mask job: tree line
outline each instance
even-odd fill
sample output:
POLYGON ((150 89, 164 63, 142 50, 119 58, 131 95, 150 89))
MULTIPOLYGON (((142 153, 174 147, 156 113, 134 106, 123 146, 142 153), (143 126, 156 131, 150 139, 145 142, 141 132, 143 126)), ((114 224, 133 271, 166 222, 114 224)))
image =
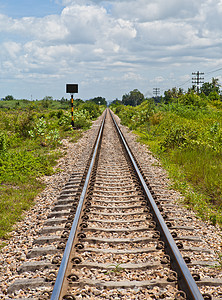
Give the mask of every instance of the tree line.
MULTIPOLYGON (((198 90, 196 85, 195 87, 195 85, 190 88, 189 88, 187 92, 180 88, 178 89, 175 87, 164 92, 164 96, 160 96, 152 97, 152 102, 153 100, 156 104, 157 103, 161 102, 166 104, 171 102, 183 96, 188 95, 194 95, 199 96, 203 99, 207 97, 210 101, 222 101, 222 94, 220 90, 220 88, 219 79, 213 78, 212 77, 212 81, 203 83, 200 89, 200 93, 198 95, 198 90)), ((144 100, 149 100, 144 98, 144 95, 137 89, 133 89, 135 90, 128 92, 130 93, 122 95, 122 100, 115 99, 112 103, 113 104, 120 104, 134 106, 140 105, 144 100)))
MULTIPOLYGON (((213 78, 212 77, 212 81, 203 83, 201 87, 200 86, 200 91, 199 96, 203 98, 207 96, 209 100, 218 101, 222 101, 222 96, 220 88, 219 79, 213 78)), ((188 94, 198 94, 197 88, 195 85, 189 88, 187 92, 180 88, 178 89, 175 87, 164 92, 164 96, 157 96, 152 98, 154 102, 159 103, 159 102, 168 103, 172 102, 173 99, 177 99, 183 95, 188 94)), ((127 93, 122 96, 122 100, 116 99, 110 104, 117 104, 117 103, 125 105, 136 106, 141 104, 144 100, 148 100, 144 96, 138 89, 135 89, 127 93)), ((93 102, 98 105, 103 105, 107 106, 107 102, 104 97, 98 96, 84 101, 78 98, 74 101, 79 104, 86 102, 93 102)), ((53 97, 49 96, 45 96, 42 100, 46 105, 52 101, 53 101, 53 97)), ((8 95, 1 100, 5 101, 16 100, 12 95, 8 95)), ((63 103, 71 100, 63 97, 59 100, 55 100, 63 103)))

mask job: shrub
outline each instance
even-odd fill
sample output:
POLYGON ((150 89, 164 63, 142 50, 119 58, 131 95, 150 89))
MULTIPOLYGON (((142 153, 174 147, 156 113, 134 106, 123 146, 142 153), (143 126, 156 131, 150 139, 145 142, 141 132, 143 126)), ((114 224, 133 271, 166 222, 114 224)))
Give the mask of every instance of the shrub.
POLYGON ((49 127, 46 121, 42 118, 38 119, 40 120, 37 120, 33 129, 29 131, 29 133, 30 137, 35 139, 39 140, 41 145, 44 146, 49 146, 53 147, 61 143, 58 129, 56 128, 49 130, 49 127))
POLYGON ((0 133, 0 153, 3 152, 5 152, 7 148, 7 143, 6 134, 4 133, 0 133))
POLYGON ((218 100, 215 100, 210 103, 218 109, 222 109, 222 101, 218 100))
POLYGON ((207 101, 203 98, 202 98, 196 94, 192 92, 193 93, 188 93, 179 97, 178 100, 178 102, 184 105, 188 106, 192 106, 200 108, 208 106, 207 105, 207 101))
POLYGON ((19 134, 20 137, 25 137, 23 138, 29 137, 29 131, 33 128, 34 120, 34 112, 33 114, 30 110, 28 113, 21 113, 21 112, 15 116, 14 122, 15 132, 19 134))
MULTIPOLYGON (((74 110, 73 114, 74 120, 74 127, 78 129, 84 128, 82 129, 87 129, 90 127, 91 123, 90 117, 89 113, 85 110, 74 110)), ((67 112, 63 114, 58 123, 61 127, 62 125, 64 130, 69 130, 71 127, 71 116, 69 112, 67 112)))
POLYGON ((166 136, 165 134, 164 140, 160 145, 162 149, 172 149, 176 147, 184 147, 192 144, 192 140, 196 140, 198 135, 196 131, 191 128, 186 127, 188 126, 180 125, 175 125, 177 126, 172 126, 168 132, 167 130, 166 136))

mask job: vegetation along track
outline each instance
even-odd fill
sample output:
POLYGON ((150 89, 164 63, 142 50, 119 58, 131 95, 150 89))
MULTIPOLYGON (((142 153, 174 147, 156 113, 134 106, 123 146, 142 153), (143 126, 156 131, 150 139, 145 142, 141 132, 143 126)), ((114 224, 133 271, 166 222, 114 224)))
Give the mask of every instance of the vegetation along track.
POLYGON ((122 132, 115 127, 115 122, 108 111, 97 134, 99 139, 94 144, 93 150, 83 172, 73 174, 58 197, 58 201, 43 228, 40 236, 35 240, 33 249, 29 251, 28 256, 31 260, 20 267, 19 272, 26 275, 14 282, 8 289, 9 299, 15 297, 17 290, 29 290, 29 299, 123 299, 216 299, 211 296, 211 287, 222 286, 222 279, 210 276, 211 270, 215 263, 207 259, 210 250, 204 248, 201 239, 194 234, 191 218, 167 199, 161 197, 161 193, 151 187, 148 174, 144 173, 138 163, 135 155, 127 151, 128 147, 127 142, 121 139, 122 132))

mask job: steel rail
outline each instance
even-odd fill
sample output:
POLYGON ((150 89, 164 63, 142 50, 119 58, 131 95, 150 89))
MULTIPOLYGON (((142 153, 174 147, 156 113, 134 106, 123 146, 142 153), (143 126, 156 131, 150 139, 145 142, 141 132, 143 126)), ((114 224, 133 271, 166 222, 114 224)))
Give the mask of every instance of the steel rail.
POLYGON ((172 266, 173 266, 178 274, 178 282, 179 288, 185 292, 187 296, 187 299, 192 300, 204 300, 204 299, 184 260, 170 232, 155 202, 139 169, 130 149, 129 148, 127 143, 119 127, 112 114, 109 109, 109 112, 116 127, 116 129, 119 134, 130 159, 136 171, 138 177, 142 185, 148 199, 156 221, 158 229, 159 229, 161 236, 165 243, 166 251, 170 254, 171 258, 174 257, 171 261, 172 266))
POLYGON ((60 266, 55 283, 51 297, 51 300, 59 300, 65 275, 69 260, 73 244, 81 213, 89 182, 92 170, 94 164, 98 149, 99 144, 101 139, 105 121, 107 110, 106 109, 105 114, 103 120, 101 124, 99 132, 93 154, 92 158, 86 178, 77 209, 75 215, 68 239, 60 266))

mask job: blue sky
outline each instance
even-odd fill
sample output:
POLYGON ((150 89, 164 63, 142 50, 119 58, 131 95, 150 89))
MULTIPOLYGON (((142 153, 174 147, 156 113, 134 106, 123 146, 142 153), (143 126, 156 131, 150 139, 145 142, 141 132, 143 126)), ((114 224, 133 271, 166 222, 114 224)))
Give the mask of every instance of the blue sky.
POLYGON ((29 17, 31 16, 36 17, 43 17, 50 14, 57 14, 61 13, 63 7, 61 3, 51 0, 1 0, 0 7, 0 13, 3 14, 7 15, 10 17, 16 18, 29 17))
POLYGON ((102 0, 1 0, 0 7, 0 98, 11 95, 18 99, 41 99, 47 96, 52 96, 55 100, 70 96, 65 94, 65 83, 79 83, 79 92, 77 96, 85 100, 97 96, 103 96, 108 100, 121 99, 123 94, 127 93, 136 88, 147 96, 153 96, 153 88, 160 88, 161 93, 172 87, 181 87, 186 90, 192 86, 192 73, 197 71, 204 72, 204 81, 211 81, 211 77, 216 77, 222 85, 222 0, 102 0))

